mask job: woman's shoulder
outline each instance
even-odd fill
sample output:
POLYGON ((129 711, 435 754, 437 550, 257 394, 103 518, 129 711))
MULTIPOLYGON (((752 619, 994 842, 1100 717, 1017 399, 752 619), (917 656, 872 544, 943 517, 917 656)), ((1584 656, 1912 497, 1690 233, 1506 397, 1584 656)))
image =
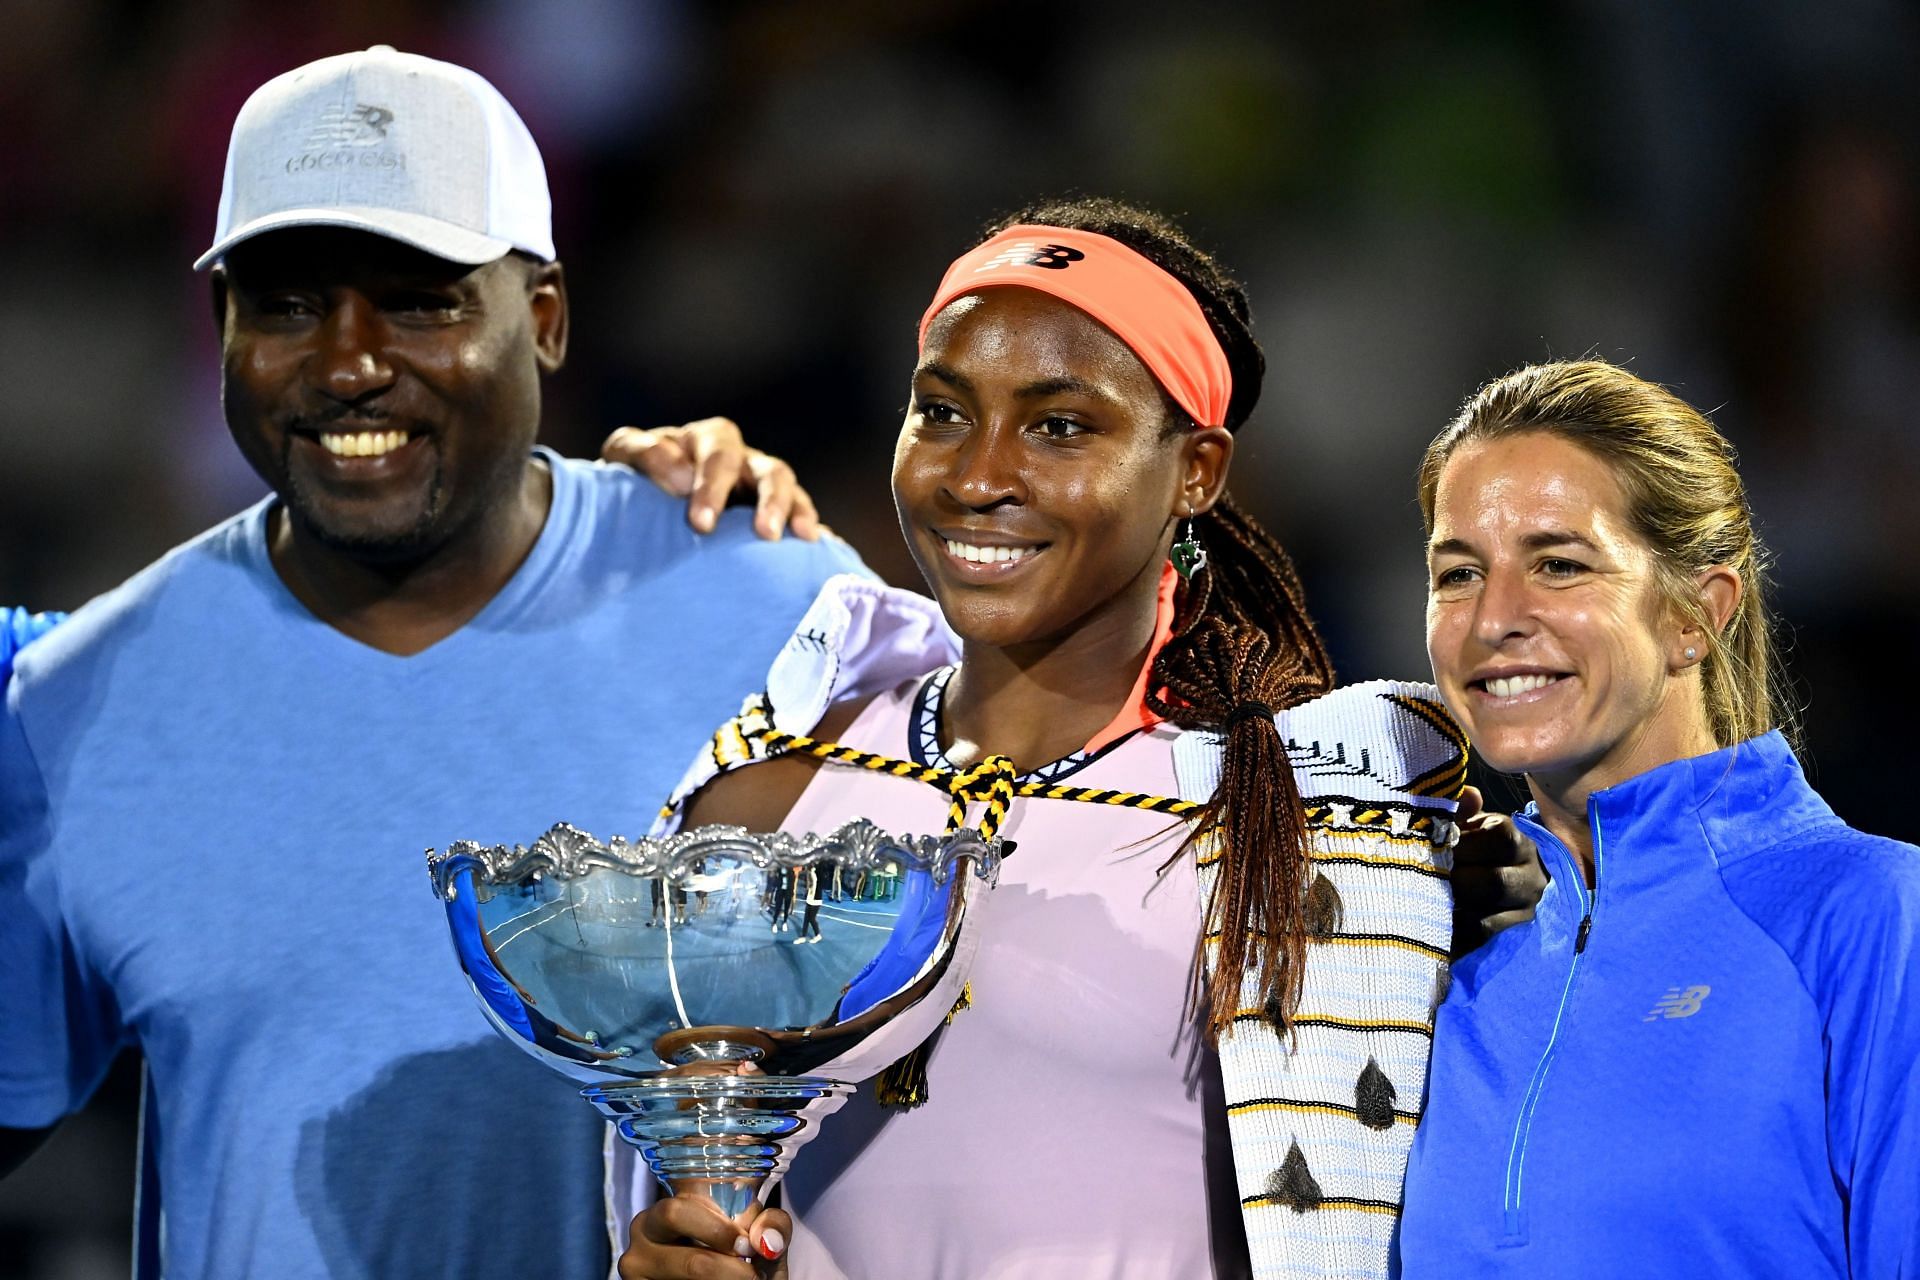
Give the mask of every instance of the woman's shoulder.
MULTIPOLYGON (((899 696, 900 691, 958 659, 958 643, 931 599, 862 578, 843 574, 828 581, 776 656, 759 690, 746 697, 739 713, 717 728, 695 755, 661 812, 654 835, 688 822, 718 822, 722 818, 687 815, 687 806, 699 792, 726 795, 741 791, 747 784, 730 784, 715 793, 715 780, 740 767, 783 755, 769 746, 776 736, 802 736, 832 740, 830 716, 852 704, 848 725, 872 701, 899 696)), ((758 784, 772 786, 773 777, 786 776, 770 803, 785 812, 777 797, 797 796, 813 773, 810 765, 791 761, 771 774, 758 767, 753 774, 758 784)))
POLYGON ((1721 880, 1752 914, 1798 916, 1814 913, 1864 921, 1897 911, 1920 923, 1920 846, 1852 828, 1809 783, 1799 759, 1781 733, 1772 732, 1706 758, 1706 793, 1697 806, 1701 827, 1712 846, 1721 880))
POLYGON ((1834 816, 1829 822, 1802 828, 1784 840, 1722 866, 1723 879, 1750 890, 1767 889, 1788 901, 1782 907, 1802 911, 1808 909, 1858 924, 1896 914, 1920 931, 1920 847, 1891 838, 1860 831, 1834 816))
MULTIPOLYGON (((714 776, 685 802, 684 827, 721 824, 738 825, 753 831, 777 831, 824 763, 819 757, 804 753, 790 752, 747 763, 714 776)), ((810 736, 825 742, 838 742, 874 701, 888 694, 849 697, 829 706, 810 736)))
POLYGON ((1735 905, 1794 964, 1810 996, 1822 1006, 1850 991, 1861 994, 1889 987, 1904 990, 1920 982, 1920 846, 1859 831, 1832 815, 1826 821, 1801 826, 1787 837, 1719 863, 1720 881, 1735 905))

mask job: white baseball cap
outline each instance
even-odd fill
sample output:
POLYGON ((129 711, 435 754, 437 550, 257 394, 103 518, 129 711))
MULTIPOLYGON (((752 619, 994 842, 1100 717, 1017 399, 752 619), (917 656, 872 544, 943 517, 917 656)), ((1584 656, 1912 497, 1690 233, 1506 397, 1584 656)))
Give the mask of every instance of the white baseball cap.
POLYGON ((213 245, 194 264, 196 271, 220 260, 234 245, 268 231, 292 227, 325 226, 351 228, 389 237, 453 262, 488 263, 516 248, 545 261, 554 260, 550 199, 543 162, 527 127, 504 97, 478 73, 447 63, 377 45, 365 51, 324 58, 278 76, 256 90, 238 113, 230 143, 213 245))

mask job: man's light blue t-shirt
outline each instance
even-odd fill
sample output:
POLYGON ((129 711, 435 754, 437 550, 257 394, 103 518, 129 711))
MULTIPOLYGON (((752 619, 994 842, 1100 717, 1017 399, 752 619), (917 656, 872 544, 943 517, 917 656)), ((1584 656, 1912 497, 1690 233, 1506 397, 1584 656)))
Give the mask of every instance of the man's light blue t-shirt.
POLYGON ((568 1083, 493 1032, 463 978, 422 855, 455 839, 526 843, 560 819, 600 835, 643 833, 700 741, 739 708, 827 576, 860 568, 844 543, 758 542, 740 511, 703 539, 686 527, 683 504, 626 471, 543 456, 555 477, 548 523, 525 564, 475 620, 424 653, 402 659, 363 646, 317 620, 288 593, 266 559, 266 502, 181 547, 20 654, 0 733, 0 1126, 42 1127, 82 1105, 121 1046, 138 1043, 150 1066, 170 1276, 600 1277, 606 1269, 599 1117, 568 1083))

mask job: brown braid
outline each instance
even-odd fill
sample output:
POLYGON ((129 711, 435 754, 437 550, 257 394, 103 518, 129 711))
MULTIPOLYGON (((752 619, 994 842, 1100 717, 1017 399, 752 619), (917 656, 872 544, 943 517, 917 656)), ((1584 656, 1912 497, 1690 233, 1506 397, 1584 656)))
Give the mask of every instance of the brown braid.
MULTIPOLYGON (((1239 974, 1255 973, 1264 1007, 1290 1018, 1297 1002, 1308 934, 1309 871, 1305 814, 1285 751, 1270 715, 1233 715, 1253 703, 1279 711, 1330 691, 1335 678, 1327 650, 1304 606, 1300 579, 1288 555, 1272 536, 1224 496, 1214 509, 1194 521, 1210 564, 1187 585, 1170 639, 1154 664, 1150 708, 1176 724, 1225 732, 1221 781, 1179 857, 1204 838, 1219 838, 1225 858, 1206 910, 1209 927, 1221 930, 1214 970, 1224 977, 1204 988, 1209 1038, 1217 1042, 1241 1004, 1239 974)), ((1032 205, 994 223, 987 236, 1017 224, 1053 225, 1092 232, 1120 240, 1182 281, 1195 297, 1227 356, 1234 387, 1224 426, 1236 431, 1246 422, 1260 394, 1266 360, 1253 334, 1245 291, 1214 259, 1193 245, 1176 225, 1156 214, 1104 198, 1083 198, 1032 205)), ((1168 398, 1169 431, 1194 430, 1194 423, 1168 398)), ((1200 1006, 1206 966, 1196 963, 1193 1004, 1200 1006)))
MULTIPOLYGON (((1328 652, 1304 607, 1302 586, 1289 556, 1271 535, 1225 497, 1195 525, 1210 562, 1189 586, 1172 637, 1156 658, 1151 684, 1166 692, 1147 696, 1150 709, 1179 725, 1225 731, 1220 782, 1197 823, 1193 840, 1216 836, 1225 856, 1205 917, 1221 933, 1213 968, 1220 975, 1257 974, 1260 1007, 1276 1010, 1284 1024, 1297 1003, 1305 957, 1310 872, 1305 812, 1281 738, 1270 714, 1234 716, 1235 710, 1253 702, 1276 711, 1321 696, 1335 685, 1328 652)), ((1217 980, 1207 990, 1206 1023, 1214 1040, 1229 1027, 1243 1000, 1237 981, 1217 980)))

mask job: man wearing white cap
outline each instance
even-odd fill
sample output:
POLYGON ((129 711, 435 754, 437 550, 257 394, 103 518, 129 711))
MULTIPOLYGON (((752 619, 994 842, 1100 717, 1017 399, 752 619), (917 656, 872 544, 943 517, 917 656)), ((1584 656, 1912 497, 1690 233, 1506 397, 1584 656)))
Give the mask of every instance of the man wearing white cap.
POLYGON ((753 686, 826 577, 859 564, 837 541, 756 541, 744 512, 698 537, 673 501, 627 470, 569 462, 536 447, 542 378, 564 360, 568 311, 539 153, 513 109, 477 74, 382 48, 311 63, 257 90, 235 124, 215 241, 207 254, 223 348, 223 400, 232 434, 274 495, 171 553, 19 654, 0 726, 0 1170, 18 1162, 47 1128, 83 1104, 122 1045, 138 1044, 150 1069, 149 1162, 158 1170, 168 1276, 601 1276, 607 1269, 597 1115, 569 1089, 488 1029, 456 965, 421 852, 460 837, 527 841, 558 819, 601 833, 643 831, 692 748, 733 710, 726 691, 753 686))

